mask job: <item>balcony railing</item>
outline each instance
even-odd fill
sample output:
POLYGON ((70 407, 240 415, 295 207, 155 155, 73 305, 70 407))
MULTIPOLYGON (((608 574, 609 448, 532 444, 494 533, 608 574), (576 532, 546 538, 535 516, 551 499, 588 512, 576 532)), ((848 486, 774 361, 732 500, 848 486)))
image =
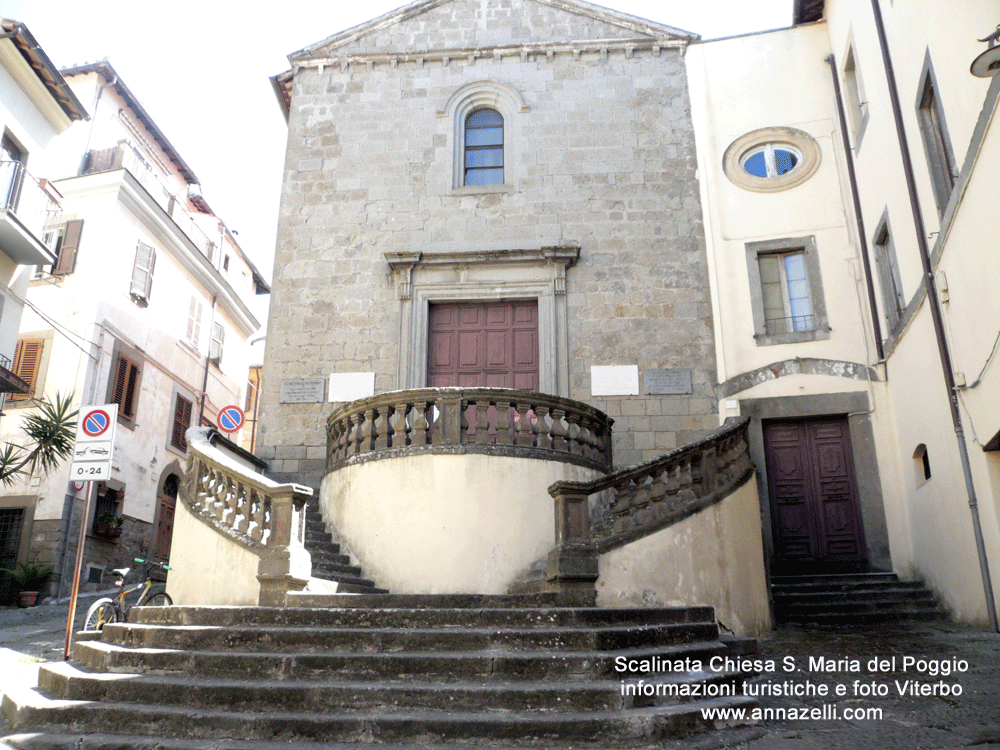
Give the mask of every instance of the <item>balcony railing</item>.
POLYGON ((812 331, 816 329, 815 317, 810 314, 806 315, 802 315, 779 318, 772 318, 765 321, 765 329, 767 335, 775 335, 807 331, 812 331))
POLYGON ((15 161, 0 161, 0 210, 10 211, 38 241, 44 243, 45 234, 57 225, 62 211, 61 207, 51 192, 47 184, 38 181, 27 171, 22 163, 15 161))
POLYGON ((350 403, 334 411, 328 419, 328 470, 333 470, 357 457, 387 457, 411 452, 488 453, 565 461, 608 471, 612 467, 611 430, 613 420, 597 409, 569 399, 528 391, 493 388, 429 388, 416 390, 389 392, 350 403))
POLYGON ((88 151, 83 174, 91 174, 125 168, 146 190, 153 200, 165 210, 188 238, 210 262, 214 262, 215 245, 202 230, 194 219, 183 207, 184 199, 179 199, 165 187, 148 161, 128 143, 122 142, 116 146, 108 149, 88 151))

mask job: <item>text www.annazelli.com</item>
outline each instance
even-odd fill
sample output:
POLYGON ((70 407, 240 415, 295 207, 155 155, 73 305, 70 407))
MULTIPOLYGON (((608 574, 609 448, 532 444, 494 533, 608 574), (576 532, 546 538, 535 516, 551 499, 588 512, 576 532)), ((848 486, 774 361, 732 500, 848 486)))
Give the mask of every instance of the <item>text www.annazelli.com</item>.
POLYGON ((766 707, 745 708, 741 707, 727 708, 701 708, 702 718, 707 721, 739 722, 754 721, 824 720, 881 720, 883 715, 882 709, 877 707, 839 707, 830 703, 815 707, 766 707))

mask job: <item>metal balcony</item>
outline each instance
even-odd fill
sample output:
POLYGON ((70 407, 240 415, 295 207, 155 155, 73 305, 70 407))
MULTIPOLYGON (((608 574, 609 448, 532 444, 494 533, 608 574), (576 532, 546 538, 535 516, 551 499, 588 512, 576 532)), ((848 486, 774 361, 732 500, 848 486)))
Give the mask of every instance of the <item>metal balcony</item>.
POLYGON ((22 163, 14 161, 0 161, 0 250, 19 265, 41 265, 54 263, 56 258, 53 250, 46 246, 45 235, 58 225, 61 215, 61 208, 53 193, 53 188, 46 182, 40 182, 27 172, 22 163))

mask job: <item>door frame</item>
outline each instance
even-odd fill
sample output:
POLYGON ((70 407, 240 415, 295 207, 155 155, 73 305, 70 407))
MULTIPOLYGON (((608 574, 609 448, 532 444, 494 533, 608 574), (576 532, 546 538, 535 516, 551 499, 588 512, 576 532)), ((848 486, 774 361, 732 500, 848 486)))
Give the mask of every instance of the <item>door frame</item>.
POLYGON ((868 395, 865 391, 856 391, 801 396, 743 399, 739 401, 741 414, 753 418, 748 428, 751 457, 756 467, 761 517, 761 529, 764 543, 766 563, 769 571, 774 562, 774 543, 763 435, 763 421, 800 419, 827 417, 847 417, 862 526, 870 569, 874 571, 892 571, 892 565, 884 505, 868 395))

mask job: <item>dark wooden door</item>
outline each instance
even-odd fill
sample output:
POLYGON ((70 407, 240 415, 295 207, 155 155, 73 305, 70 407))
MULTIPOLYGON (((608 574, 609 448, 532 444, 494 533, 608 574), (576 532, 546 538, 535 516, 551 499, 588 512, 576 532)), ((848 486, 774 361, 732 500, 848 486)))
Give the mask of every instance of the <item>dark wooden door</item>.
POLYGON ((768 422, 763 425, 765 450, 775 553, 774 572, 785 574, 867 569, 868 565, 847 418, 827 418, 804 421, 768 422))
POLYGON ((156 554, 157 559, 164 561, 169 560, 173 530, 176 499, 168 496, 160 497, 160 507, 157 531, 156 554))
POLYGON ((427 385, 433 387, 459 386, 472 387, 498 387, 537 390, 539 385, 538 322, 537 301, 531 300, 431 305, 429 312, 428 365, 427 385))

